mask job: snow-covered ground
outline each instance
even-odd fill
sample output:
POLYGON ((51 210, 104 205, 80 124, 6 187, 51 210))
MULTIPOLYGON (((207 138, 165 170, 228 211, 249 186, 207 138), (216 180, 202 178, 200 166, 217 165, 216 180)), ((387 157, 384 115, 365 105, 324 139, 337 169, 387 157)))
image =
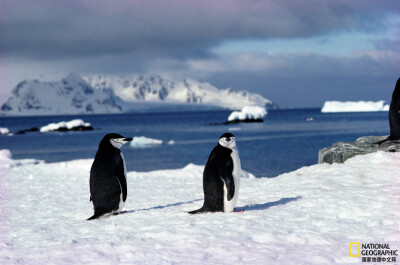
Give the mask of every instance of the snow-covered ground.
POLYGON ((264 107, 254 106, 246 106, 241 109, 241 111, 235 111, 230 114, 227 120, 228 122, 232 121, 243 120, 252 120, 265 119, 263 118, 267 115, 267 111, 264 107))
POLYGON ((40 132, 44 133, 45 132, 50 132, 59 130, 64 129, 69 130, 73 130, 74 128, 83 127, 90 127, 91 125, 90 123, 86 123, 82 120, 80 119, 76 119, 66 122, 67 121, 63 121, 56 123, 51 123, 47 125, 40 128, 40 132))
POLYGON ((384 103, 386 102, 382 100, 377 102, 371 101, 359 101, 355 102, 349 101, 344 102, 336 101, 326 101, 323 106, 321 110, 321 112, 325 113, 332 112, 361 112, 384 111, 388 111, 389 109, 389 105, 384 103))
POLYGON ((349 257, 349 242, 389 244, 391 249, 400 251, 400 154, 379 152, 349 159, 345 164, 321 164, 302 168, 275 178, 242 178, 237 210, 245 210, 241 213, 188 215, 187 211, 197 209, 203 204, 202 179, 203 166, 191 164, 181 169, 146 172, 135 172, 133 168, 128 168, 128 196, 124 214, 92 221, 85 221, 92 213, 92 205, 89 201, 89 172, 92 160, 79 160, 49 164, 33 160, 11 160, 9 151, 3 149, 0 153, 0 264, 286 264, 361 264, 361 258, 349 257))

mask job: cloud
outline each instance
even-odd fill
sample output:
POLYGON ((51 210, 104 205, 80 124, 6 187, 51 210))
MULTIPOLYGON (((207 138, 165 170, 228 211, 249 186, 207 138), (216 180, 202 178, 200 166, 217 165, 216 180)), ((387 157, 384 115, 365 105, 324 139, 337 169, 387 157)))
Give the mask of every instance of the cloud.
POLYGON ((2 0, 0 7, 2 11, 0 22, 0 56, 7 56, 31 58, 38 60, 57 60, 74 57, 89 57, 138 53, 153 58, 165 57, 180 59, 213 56, 209 53, 210 48, 227 40, 245 39, 302 38, 350 30, 370 31, 379 30, 387 13, 397 12, 399 8, 394 1, 319 1, 315 0, 301 1, 277 0, 273 1, 245 0, 196 1, 192 0, 143 1, 129 1, 81 0, 61 1, 39 0, 35 1, 23 0, 2 0))
POLYGON ((322 106, 323 102, 327 100, 385 100, 389 102, 396 81, 399 76, 398 72, 400 59, 400 53, 388 51, 371 51, 367 50, 345 55, 337 55, 333 56, 309 53, 299 53, 274 55, 245 53, 232 53, 208 59, 195 59, 182 62, 170 59, 155 62, 151 68, 161 73, 165 72, 181 78, 190 77, 209 82, 221 88, 229 87, 240 90, 246 90, 259 93, 285 107, 315 107, 322 106))
POLYGON ((258 0, 168 0, 162 1, 134 0, 74 0, 64 1, 42 0, 0 0, 0 78, 0 102, 19 81, 29 78, 59 78, 70 71, 85 74, 98 74, 161 73, 177 78, 189 77, 211 82, 219 87, 229 87, 257 92, 285 106, 318 106, 327 99, 388 99, 391 94, 393 80, 397 80, 400 58, 399 37, 390 29, 386 35, 381 33, 388 29, 399 28, 400 6, 396 0, 380 1, 376 0, 334 1, 306 0, 301 1, 283 0, 262 1, 258 0), (253 41, 253 50, 260 44, 260 52, 249 49, 249 40, 253 41), (265 42, 274 48, 276 52, 264 48, 265 42), (383 97, 375 90, 380 88, 385 90, 383 97), (232 50, 228 50, 226 43, 235 44, 232 50), (331 53, 331 47, 336 47, 338 53, 331 53), (237 49, 242 44, 244 49, 237 49))

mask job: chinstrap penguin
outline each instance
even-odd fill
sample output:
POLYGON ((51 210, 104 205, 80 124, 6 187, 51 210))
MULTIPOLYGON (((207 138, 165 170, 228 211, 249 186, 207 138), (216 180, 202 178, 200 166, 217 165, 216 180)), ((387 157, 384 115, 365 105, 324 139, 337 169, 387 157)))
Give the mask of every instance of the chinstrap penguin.
POLYGON ((126 200, 127 196, 126 167, 123 155, 120 149, 123 145, 132 140, 132 138, 127 138, 115 133, 111 133, 105 135, 101 141, 90 171, 90 199, 93 203, 94 209, 94 215, 87 220, 96 219, 107 214, 118 214, 122 209, 126 200))
POLYGON ((204 169, 203 176, 204 205, 199 209, 188 213, 193 214, 208 212, 223 212, 228 213, 233 211, 238 198, 241 173, 241 165, 234 135, 230 133, 224 133, 219 139, 218 145, 212 150, 204 169))
POLYGON ((396 81, 396 85, 392 95, 392 97, 389 110, 389 116, 390 134, 388 138, 382 141, 376 143, 376 144, 380 144, 393 142, 400 143, 400 78, 396 81))

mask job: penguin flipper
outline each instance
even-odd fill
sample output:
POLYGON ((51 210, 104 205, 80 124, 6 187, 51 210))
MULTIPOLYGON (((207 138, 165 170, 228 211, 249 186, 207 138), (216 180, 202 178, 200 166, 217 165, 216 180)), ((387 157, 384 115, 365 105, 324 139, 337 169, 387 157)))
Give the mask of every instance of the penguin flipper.
POLYGON ((227 198, 229 202, 234 196, 235 191, 235 187, 234 180, 232 174, 227 171, 228 170, 224 170, 220 172, 220 177, 222 178, 227 190, 227 198))
POLYGON ((121 186, 123 196, 123 200, 125 203, 127 196, 127 184, 125 176, 125 172, 123 162, 123 160, 120 160, 120 161, 116 168, 115 173, 118 180, 121 186))

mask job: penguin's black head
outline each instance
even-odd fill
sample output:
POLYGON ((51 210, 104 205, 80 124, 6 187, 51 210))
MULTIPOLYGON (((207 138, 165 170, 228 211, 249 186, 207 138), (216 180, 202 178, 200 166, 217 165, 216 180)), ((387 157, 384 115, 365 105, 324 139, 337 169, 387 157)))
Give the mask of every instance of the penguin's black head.
POLYGON ((116 148, 119 149, 125 144, 128 142, 133 140, 133 138, 128 138, 116 133, 109 133, 111 134, 106 134, 103 138, 101 142, 104 143, 109 143, 116 148))
POLYGON ((236 146, 235 139, 234 135, 230 133, 224 133, 219 139, 219 144, 224 147, 230 148, 234 148, 236 146))

